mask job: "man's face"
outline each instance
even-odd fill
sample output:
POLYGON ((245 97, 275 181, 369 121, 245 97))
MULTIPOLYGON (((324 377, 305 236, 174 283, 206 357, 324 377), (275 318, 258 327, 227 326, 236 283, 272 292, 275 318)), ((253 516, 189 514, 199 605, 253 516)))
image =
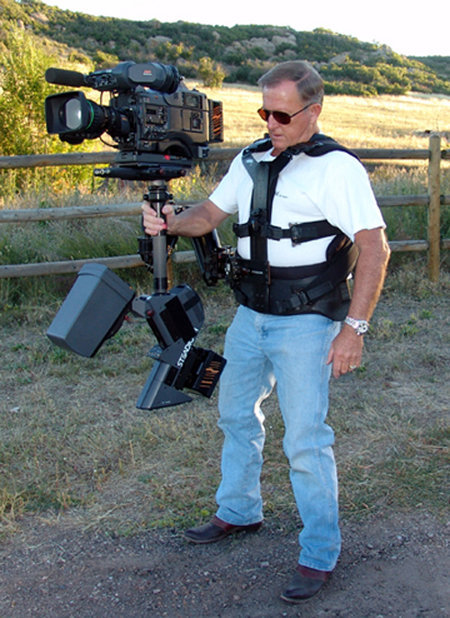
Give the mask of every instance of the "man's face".
MULTIPOLYGON (((292 118, 289 124, 282 124, 276 121, 272 113, 267 120, 267 127, 274 149, 273 154, 277 155, 289 147, 302 142, 306 142, 318 131, 317 120, 321 110, 321 105, 318 103, 314 103, 306 109, 292 118)), ((275 86, 263 88, 263 109, 270 111, 276 111, 285 112, 290 115, 294 114, 303 108, 306 104, 299 95, 296 84, 291 81, 283 81, 275 86)))

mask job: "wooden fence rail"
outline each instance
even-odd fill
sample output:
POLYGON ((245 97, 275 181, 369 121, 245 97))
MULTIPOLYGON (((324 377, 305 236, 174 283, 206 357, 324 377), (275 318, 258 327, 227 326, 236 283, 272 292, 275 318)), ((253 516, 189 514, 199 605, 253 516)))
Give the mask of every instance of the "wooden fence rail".
MULTIPOLYGON (((440 221, 441 205, 450 205, 450 196, 440 195, 442 160, 450 158, 449 150, 441 150, 440 135, 432 134, 429 141, 429 149, 418 150, 404 149, 355 149, 361 160, 428 160, 428 193, 423 195, 393 196, 376 196, 380 207, 407 206, 428 206, 428 230, 427 239, 400 241, 390 241, 392 251, 428 251, 428 266, 429 276, 432 281, 437 281, 439 277, 440 259, 440 250, 450 248, 450 239, 440 239, 440 221)), ((60 208, 52 208, 0 210, 0 223, 23 223, 36 221, 69 220, 87 218, 128 216, 141 214, 140 202, 113 205, 79 206, 60 208)), ((49 275, 78 272, 84 264, 95 262, 104 264, 111 268, 122 268, 142 266, 143 262, 137 254, 133 255, 30 264, 0 265, 0 278, 49 275)), ((26 155, 10 157, 0 157, 0 169, 6 169, 111 163, 115 156, 115 152, 93 152, 91 153, 73 153, 50 155, 26 155)), ((229 160, 238 153, 239 149, 227 148, 217 148, 211 150, 208 161, 224 161, 229 160)), ((176 262, 195 261, 194 251, 174 252, 172 259, 176 262)))

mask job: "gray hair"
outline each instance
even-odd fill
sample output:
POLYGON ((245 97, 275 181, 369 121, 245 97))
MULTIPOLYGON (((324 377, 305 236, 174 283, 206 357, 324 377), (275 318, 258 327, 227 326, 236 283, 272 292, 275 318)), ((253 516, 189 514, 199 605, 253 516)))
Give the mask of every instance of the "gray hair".
POLYGON ((322 78, 319 74, 307 61, 289 61, 278 64, 271 69, 259 78, 258 84, 261 88, 277 86, 281 81, 291 81, 296 83, 299 94, 302 100, 306 103, 318 103, 322 104, 324 93, 324 86, 322 78))

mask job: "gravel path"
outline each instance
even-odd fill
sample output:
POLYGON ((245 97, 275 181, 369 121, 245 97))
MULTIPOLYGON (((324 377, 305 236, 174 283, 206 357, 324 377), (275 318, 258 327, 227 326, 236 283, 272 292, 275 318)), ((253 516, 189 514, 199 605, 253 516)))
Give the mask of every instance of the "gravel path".
POLYGON ((98 533, 83 533, 61 521, 48 523, 31 516, 21 532, 6 540, 0 550, 0 617, 11 617, 163 617, 275 617, 279 616, 405 618, 423 616, 437 618, 450 615, 449 575, 450 562, 446 546, 447 526, 426 513, 419 512, 412 514, 399 514, 362 523, 344 523, 343 528, 344 551, 332 579, 315 597, 299 605, 292 606, 279 600, 279 594, 291 577, 297 555, 296 532, 283 530, 280 525, 268 521, 258 534, 236 536, 211 546, 197 546, 186 543, 180 531, 152 531, 132 537, 114 538, 98 533))

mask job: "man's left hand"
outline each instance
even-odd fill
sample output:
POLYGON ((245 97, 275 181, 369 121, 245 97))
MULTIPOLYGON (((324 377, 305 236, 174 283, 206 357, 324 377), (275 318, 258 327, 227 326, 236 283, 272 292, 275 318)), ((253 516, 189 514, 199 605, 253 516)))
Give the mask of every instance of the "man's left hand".
POLYGON ((340 332, 333 341, 327 359, 327 364, 332 363, 333 368, 332 372, 334 377, 337 378, 345 374, 354 370, 360 366, 362 358, 363 342, 363 337, 357 335, 351 327, 344 325, 340 332))

